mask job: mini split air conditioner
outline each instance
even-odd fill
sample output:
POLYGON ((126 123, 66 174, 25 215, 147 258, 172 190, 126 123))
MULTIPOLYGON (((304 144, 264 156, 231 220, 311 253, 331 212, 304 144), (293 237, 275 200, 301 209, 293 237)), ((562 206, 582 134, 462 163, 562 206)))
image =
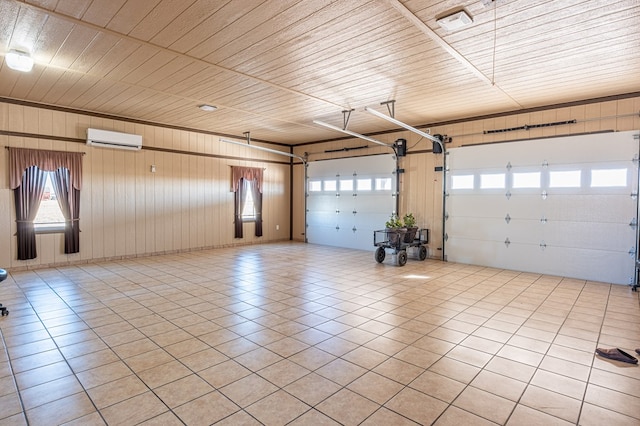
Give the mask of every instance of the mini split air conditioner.
POLYGON ((87 131, 87 145, 106 148, 133 150, 140 150, 142 146, 142 136, 138 135, 88 128, 87 131))

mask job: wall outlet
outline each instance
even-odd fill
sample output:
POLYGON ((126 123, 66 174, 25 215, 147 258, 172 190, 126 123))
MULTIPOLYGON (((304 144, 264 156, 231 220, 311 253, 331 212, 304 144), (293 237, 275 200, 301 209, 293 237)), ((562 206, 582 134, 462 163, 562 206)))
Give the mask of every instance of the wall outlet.
POLYGON ((276 230, 279 230, 280 229, 279 225, 276 225, 276 230))

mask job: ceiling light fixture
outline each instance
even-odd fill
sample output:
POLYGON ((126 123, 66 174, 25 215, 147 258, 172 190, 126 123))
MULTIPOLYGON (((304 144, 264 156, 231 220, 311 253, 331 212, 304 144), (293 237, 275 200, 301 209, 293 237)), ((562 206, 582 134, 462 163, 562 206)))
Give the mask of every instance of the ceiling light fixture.
POLYGON ((8 67, 14 70, 22 72, 30 72, 34 65, 34 61, 28 53, 12 49, 5 54, 5 60, 8 67))
POLYGON ((216 111, 217 109, 217 107, 211 105, 205 104, 201 105, 198 107, 203 111, 209 112, 216 111))
POLYGON ((454 31, 469 25, 473 22, 472 18, 463 10, 457 12, 447 16, 440 18, 435 21, 444 29, 448 31, 454 31))
POLYGON ((360 134, 344 129, 332 125, 318 120, 314 120, 313 123, 342 133, 362 139, 369 141, 376 144, 388 147, 392 147, 393 145, 382 142, 364 135, 360 134))

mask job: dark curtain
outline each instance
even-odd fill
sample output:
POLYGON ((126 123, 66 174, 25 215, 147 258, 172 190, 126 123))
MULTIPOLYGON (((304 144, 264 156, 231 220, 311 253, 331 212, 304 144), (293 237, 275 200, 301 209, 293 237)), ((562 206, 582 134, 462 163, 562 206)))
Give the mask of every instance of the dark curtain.
POLYGON ((260 191, 256 181, 255 180, 248 182, 250 183, 249 187, 252 192, 253 202, 254 200, 255 216, 255 236, 260 237, 263 235, 262 229, 262 194, 260 191))
POLYGON ((243 238, 243 229, 242 213, 246 199, 247 191, 252 191, 255 209, 255 235, 259 237, 263 235, 262 218, 262 190, 264 169, 247 167, 232 166, 232 179, 231 183, 232 189, 235 193, 235 201, 234 212, 235 216, 234 225, 235 238, 243 238))
POLYGON ((36 241, 33 221, 37 214, 44 191, 45 187, 47 173, 35 166, 31 166, 26 169, 23 174, 20 186, 14 190, 16 213, 18 252, 17 256, 19 260, 27 260, 37 258, 36 241))
POLYGON ((235 193, 235 222, 234 226, 235 232, 235 238, 243 238, 243 224, 242 213, 245 205, 246 199, 246 192, 248 188, 247 182, 244 178, 240 178, 239 184, 237 185, 237 189, 235 193))
POLYGON ((58 198, 57 199, 59 205, 62 213, 65 218, 65 243, 64 250, 65 254, 79 253, 79 208, 80 210, 79 190, 73 188, 69 170, 65 168, 59 168, 51 173, 51 180, 58 198))
POLYGON ((24 260, 36 258, 35 235, 33 223, 41 200, 48 172, 55 172, 52 176, 52 181, 60 195, 66 201, 58 200, 67 222, 65 229, 65 253, 79 253, 79 213, 80 193, 82 181, 82 152, 53 151, 21 148, 9 147, 9 177, 10 189, 14 190, 17 227, 18 253, 18 260, 24 260))

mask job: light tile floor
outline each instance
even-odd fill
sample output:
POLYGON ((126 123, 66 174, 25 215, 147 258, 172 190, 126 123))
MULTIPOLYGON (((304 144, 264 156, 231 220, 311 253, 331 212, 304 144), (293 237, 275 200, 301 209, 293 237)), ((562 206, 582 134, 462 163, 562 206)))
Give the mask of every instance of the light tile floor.
POLYGON ((377 265, 371 252, 340 249, 296 243, 284 243, 196 252, 12 273, 0 286, 0 298, 12 311, 0 320, 0 425, 135 425, 209 425, 285 425, 396 425, 425 424, 448 425, 567 425, 640 425, 640 367, 595 357, 595 347, 619 347, 631 352, 640 347, 640 309, 638 295, 630 287, 428 260, 409 260, 405 267, 394 266, 389 258, 377 265))

